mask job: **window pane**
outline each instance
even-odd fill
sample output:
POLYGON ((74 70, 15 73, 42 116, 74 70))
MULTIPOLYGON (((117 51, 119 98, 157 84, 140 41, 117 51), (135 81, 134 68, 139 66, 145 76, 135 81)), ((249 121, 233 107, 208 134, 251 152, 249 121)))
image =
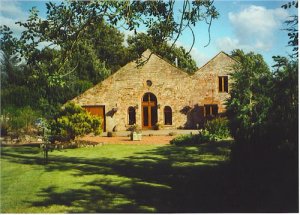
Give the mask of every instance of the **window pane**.
POLYGON ((222 92, 222 77, 219 77, 219 92, 222 92))
POLYGON ((150 93, 149 92, 150 96, 150 101, 155 101, 156 103, 156 96, 154 94, 150 93))
POLYGON ((224 92, 228 92, 228 76, 225 76, 224 79, 224 92))
POLYGON ((149 101, 149 93, 147 93, 143 96, 143 100, 144 102, 149 101))
POLYGON ((144 126, 148 126, 148 106, 144 106, 143 109, 143 124, 144 126))
POLYGON ((212 105, 204 105, 205 112, 205 116, 209 116, 214 115, 215 117, 218 113, 218 105, 214 104, 212 105))
POLYGON ((151 126, 154 126, 157 122, 157 107, 151 107, 151 126))
POLYGON ((208 116, 211 114, 210 111, 210 106, 209 105, 205 105, 205 115, 208 116))

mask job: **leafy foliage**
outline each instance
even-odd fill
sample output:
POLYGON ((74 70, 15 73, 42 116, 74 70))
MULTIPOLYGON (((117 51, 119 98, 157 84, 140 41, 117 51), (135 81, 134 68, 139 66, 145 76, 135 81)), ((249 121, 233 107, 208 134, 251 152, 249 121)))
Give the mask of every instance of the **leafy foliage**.
MULTIPOLYGON (((284 22, 291 27, 286 29, 289 33, 290 40, 288 44, 294 47, 294 54, 289 58, 278 56, 274 56, 275 65, 273 66, 275 70, 271 77, 263 65, 256 63, 260 66, 255 68, 255 58, 250 58, 251 54, 244 55, 241 51, 234 51, 233 56, 237 57, 241 63, 236 69, 237 72, 233 75, 236 81, 233 85, 233 89, 231 92, 231 97, 228 101, 228 115, 230 120, 231 130, 237 142, 238 152, 241 156, 250 151, 258 155, 258 149, 263 159, 267 156, 266 151, 269 157, 272 151, 288 155, 289 160, 297 159, 298 147, 298 56, 298 28, 297 26, 298 20, 297 16, 291 16, 293 18, 284 22), (247 67, 250 72, 241 73, 241 71, 247 71, 247 67), (245 144, 249 146, 244 147, 245 144)), ((292 1, 282 6, 285 9, 293 7, 298 8, 298 1, 292 1)), ((296 166, 292 162, 291 165, 296 166)))
POLYGON ((245 54, 242 50, 237 50, 231 55, 241 63, 235 65, 233 69, 235 71, 232 75, 233 82, 231 91, 230 92, 230 97, 227 102, 227 114, 230 121, 229 125, 230 127, 231 133, 235 140, 242 144, 254 143, 258 141, 263 135, 268 115, 268 112, 272 103, 269 94, 268 96, 270 86, 271 74, 267 65, 264 61, 261 55, 252 53, 245 54))
POLYGON ((180 135, 173 139, 170 143, 176 145, 181 146, 195 145, 212 142, 228 138, 230 134, 228 126, 228 120, 225 118, 216 118, 214 119, 206 122, 204 129, 199 131, 199 134, 193 135, 194 134, 180 135))
MULTIPOLYGON (((288 45, 292 47, 293 47, 293 53, 297 58, 298 56, 298 15, 294 15, 290 16, 290 19, 286 20, 285 23, 287 27, 285 30, 288 31, 288 36, 290 40, 289 39, 288 45)), ((287 4, 282 5, 282 8, 287 9, 294 7, 297 9, 298 9, 298 0, 294 1, 292 1, 287 3, 287 4)))
POLYGON ((14 36, 13 38, 13 33, 9 27, 4 25, 5 26, 0 26, 0 32, 1 38, 0 42, 1 41, 0 45, 2 52, 9 56, 11 56, 15 54, 17 50, 16 48, 17 46, 18 41, 14 36))
POLYGON ((271 91, 271 96, 273 103, 270 110, 269 114, 268 123, 268 127, 269 133, 268 138, 272 143, 278 147, 286 147, 295 154, 298 150, 298 61, 290 60, 284 57, 273 57, 276 63, 274 66, 276 69, 273 80, 271 91))
POLYGON ((174 39, 176 41, 183 30, 192 28, 197 22, 206 21, 211 24, 212 20, 219 16, 211 1, 191 2, 187 0, 181 3, 182 7, 179 13, 183 16, 178 20, 174 18, 175 8, 178 9, 173 0, 168 2, 160 1, 107 1, 89 2, 73 1, 55 3, 51 2, 46 3, 47 11, 47 18, 43 19, 39 17, 39 12, 36 8, 32 8, 26 21, 17 23, 24 29, 20 38, 15 38, 9 26, 1 26, 0 30, 1 48, 1 85, 3 89, 1 93, 2 107, 9 106, 23 107, 27 105, 42 111, 45 117, 50 118, 53 114, 57 113, 58 107, 97 83, 101 81, 131 60, 136 56, 133 52, 138 47, 133 45, 127 48, 124 44, 124 35, 115 27, 120 27, 130 30, 135 30, 142 25, 147 26, 149 37, 156 47, 162 47, 157 53, 173 62, 176 55, 179 60, 179 66, 189 72, 195 69, 195 63, 183 48, 176 48, 173 43, 171 47, 165 42, 174 39))
MULTIPOLYGON (((114 60, 123 58, 111 58, 111 48, 115 50, 119 48, 120 35, 114 34, 115 30, 106 28, 102 29, 104 20, 112 26, 121 26, 128 30, 134 30, 142 24, 147 27, 151 36, 156 42, 158 47, 169 39, 176 38, 174 43, 185 28, 191 29, 197 22, 211 20, 207 23, 218 17, 218 12, 211 1, 199 1, 191 2, 187 0, 182 3, 181 17, 179 21, 174 17, 175 1, 173 0, 166 2, 162 0, 156 1, 131 1, 95 1, 83 2, 79 1, 63 2, 56 4, 51 2, 46 3, 47 9, 47 16, 45 21, 38 17, 38 11, 33 7, 27 22, 17 22, 26 29, 22 34, 19 47, 21 54, 36 72, 36 74, 42 73, 46 73, 47 79, 49 85, 65 85, 66 80, 71 73, 77 68, 77 64, 72 63, 72 59, 78 48, 84 44, 85 50, 92 54, 97 54, 90 50, 100 44, 105 44, 103 50, 99 50, 98 54, 102 55, 101 61, 102 65, 108 59, 111 66, 117 61, 114 60), (43 50, 39 50, 38 45, 46 42, 48 47, 55 47, 60 50, 53 57, 52 61, 54 65, 51 70, 43 68, 40 64, 40 58, 44 58, 43 50), (102 40, 102 35, 106 35, 106 33, 112 37, 102 40), (109 52, 102 51, 109 48, 109 52), (101 37, 96 37, 98 32, 101 37), (107 45, 108 40, 111 45, 107 45), (117 42, 115 46, 113 42, 117 42)), ((122 56, 122 52, 115 51, 116 56, 122 56)), ((94 64, 96 59, 91 58, 94 64)), ((46 68, 49 65, 45 64, 46 68)))
POLYGON ((186 135, 180 135, 176 137, 170 141, 170 144, 179 146, 183 146, 194 145, 201 144, 203 143, 202 136, 198 134, 196 135, 188 134, 184 134, 186 135))
POLYGON ((168 60, 171 64, 175 65, 175 58, 179 59, 178 60, 178 67, 184 70, 188 73, 192 73, 196 71, 197 68, 196 63, 192 58, 189 52, 188 52, 182 47, 178 47, 170 45, 166 42, 160 44, 156 42, 155 38, 152 37, 144 33, 140 33, 136 35, 129 37, 127 41, 129 46, 128 48, 130 53, 132 53, 132 60, 136 58, 142 54, 145 50, 149 49, 155 53, 168 60))
POLYGON ((18 108, 11 106, 10 106, 3 109, 2 113, 1 124, 2 129, 6 129, 6 131, 2 131, 4 134, 8 132, 12 132, 20 134, 23 131, 27 133, 31 131, 30 130, 34 125, 35 120, 40 116, 40 112, 34 111, 31 107, 27 106, 22 108, 18 108))
POLYGON ((49 122, 50 126, 51 132, 53 136, 53 140, 74 140, 76 137, 91 133, 93 133, 96 135, 100 134, 102 131, 101 127, 102 121, 99 117, 91 115, 91 114, 74 103, 68 102, 61 110, 55 118, 55 119, 49 122))
POLYGON ((227 118, 222 117, 219 117, 215 118, 206 122, 204 128, 208 133, 209 134, 215 138, 213 139, 224 139, 229 137, 230 135, 229 127, 228 126, 229 122, 227 118))

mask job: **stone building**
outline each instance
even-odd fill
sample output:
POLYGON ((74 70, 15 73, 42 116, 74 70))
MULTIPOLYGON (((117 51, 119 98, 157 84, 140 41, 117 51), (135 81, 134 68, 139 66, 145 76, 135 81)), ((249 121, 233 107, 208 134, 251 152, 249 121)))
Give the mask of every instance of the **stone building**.
POLYGON ((92 113, 101 116, 104 120, 103 127, 105 131, 119 130, 127 130, 131 125, 135 124, 144 129, 154 129, 155 126, 160 125, 163 129, 186 128, 200 128, 208 117, 215 116, 225 111, 225 106, 224 104, 230 90, 230 75, 232 71, 232 65, 237 62, 225 53, 221 52, 199 69, 192 75, 190 75, 156 55, 147 50, 143 54, 140 60, 130 62, 108 78, 72 100, 92 113))

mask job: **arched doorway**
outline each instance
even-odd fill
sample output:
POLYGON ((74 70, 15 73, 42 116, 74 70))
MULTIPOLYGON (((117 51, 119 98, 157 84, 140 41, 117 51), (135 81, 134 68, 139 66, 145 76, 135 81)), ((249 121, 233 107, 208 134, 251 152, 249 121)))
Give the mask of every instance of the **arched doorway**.
POLYGON ((142 128, 145 129, 150 129, 154 127, 157 122, 158 117, 157 116, 157 100, 156 96, 152 93, 145 93, 142 99, 142 128))

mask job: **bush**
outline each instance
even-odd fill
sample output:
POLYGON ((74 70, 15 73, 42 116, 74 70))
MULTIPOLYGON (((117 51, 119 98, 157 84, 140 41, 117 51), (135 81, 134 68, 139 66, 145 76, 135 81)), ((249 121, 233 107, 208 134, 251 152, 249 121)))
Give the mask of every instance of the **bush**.
POLYGON ((194 134, 190 134, 180 135, 178 136, 169 142, 172 144, 177 145, 197 145, 205 143, 212 141, 210 137, 211 136, 206 135, 206 133, 200 132, 198 133, 200 134, 192 135, 194 134))
POLYGON ((223 117, 218 117, 206 122, 204 128, 208 133, 207 135, 209 135, 213 138, 217 140, 218 139, 224 139, 230 137, 230 133, 228 125, 229 122, 227 118, 223 117))
POLYGON ((230 136, 228 125, 228 121, 227 119, 223 117, 224 118, 216 118, 212 120, 206 122, 204 129, 199 131, 199 134, 193 135, 192 134, 186 135, 181 135, 173 139, 170 143, 176 145, 194 145, 201 144, 209 142, 213 142, 219 140, 227 138, 230 136))
POLYGON ((31 107, 27 106, 22 108, 11 107, 7 107, 3 109, 3 114, 1 120, 1 133, 3 132, 4 134, 9 132, 20 133, 23 131, 27 133, 29 133, 34 125, 35 127, 34 123, 39 116, 39 112, 33 110, 31 107))
POLYGON ((8 134, 9 127, 7 122, 5 122, 1 121, 0 134, 2 136, 7 136, 8 134))
POLYGON ((175 145, 185 145, 190 144, 192 139, 192 135, 180 135, 170 141, 170 144, 175 145))
POLYGON ((85 135, 90 133, 94 133, 95 135, 99 135, 102 131, 101 127, 102 123, 102 119, 96 116, 92 115, 84 109, 74 103, 69 102, 61 109, 59 113, 55 118, 55 119, 50 121, 50 128, 52 136, 53 136, 52 141, 59 140, 67 141, 74 140, 76 137, 85 135))

